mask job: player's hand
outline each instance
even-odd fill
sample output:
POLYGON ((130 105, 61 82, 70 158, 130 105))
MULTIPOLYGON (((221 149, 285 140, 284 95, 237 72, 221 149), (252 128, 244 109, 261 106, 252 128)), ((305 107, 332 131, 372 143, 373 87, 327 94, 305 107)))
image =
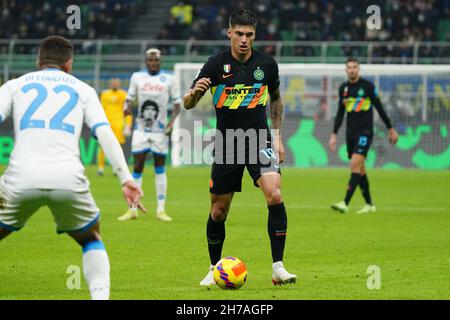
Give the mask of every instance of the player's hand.
POLYGON ((131 104, 132 103, 127 100, 124 104, 123 107, 124 116, 127 116, 132 115, 131 104))
POLYGON ((127 138, 131 136, 131 127, 129 126, 125 126, 123 132, 124 136, 127 137, 127 138))
POLYGON ((398 140, 398 135, 395 129, 393 128, 392 127, 389 131, 389 142, 394 145, 396 145, 396 144, 398 140))
POLYGON ((146 213, 147 209, 141 204, 140 200, 143 196, 144 194, 140 186, 136 184, 136 182, 132 180, 128 180, 123 184, 122 189, 123 194, 125 199, 126 200, 129 207, 134 206, 141 210, 142 212, 146 213))
POLYGON ((332 152, 336 152, 336 142, 337 138, 336 134, 333 133, 330 137, 329 142, 329 147, 332 152))
POLYGON ((165 134, 169 136, 171 135, 173 128, 173 124, 169 123, 165 129, 165 134))
POLYGON ((202 95, 207 91, 211 84, 211 79, 209 78, 200 78, 196 83, 194 87, 191 91, 191 94, 195 96, 202 95))

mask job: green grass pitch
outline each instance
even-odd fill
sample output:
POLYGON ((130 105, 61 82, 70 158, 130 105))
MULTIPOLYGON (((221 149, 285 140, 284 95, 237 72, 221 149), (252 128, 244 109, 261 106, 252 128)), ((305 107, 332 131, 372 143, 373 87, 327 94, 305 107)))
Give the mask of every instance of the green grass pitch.
MULTIPOLYGON (((185 168, 168 170, 169 185, 167 211, 175 220, 170 223, 158 222, 154 216, 155 203, 153 169, 148 165, 144 176, 145 204, 150 212, 136 221, 120 222, 116 218, 125 211, 126 206, 122 198, 118 181, 107 168, 105 176, 100 178, 96 176, 94 167, 87 168, 93 194, 101 211, 102 234, 111 262, 111 299, 176 299, 185 300, 218 299, 450 299, 450 171, 370 170, 369 175, 373 197, 378 210, 376 214, 356 215, 355 211, 364 204, 358 189, 353 199, 350 213, 344 215, 333 212, 328 205, 342 199, 349 176, 348 169, 284 169, 282 190, 288 213, 288 234, 285 255, 285 265, 287 270, 298 275, 298 284, 279 287, 272 286, 270 249, 267 231, 267 210, 261 192, 252 186, 250 178, 245 174, 243 192, 235 196, 226 225, 226 238, 223 255, 231 255, 241 258, 248 266, 248 281, 241 290, 227 291, 217 288, 207 289, 199 286, 199 281, 205 276, 209 263, 205 234, 205 226, 209 209, 209 195, 208 190, 209 168, 185 168), (366 271, 371 264, 380 267, 381 288, 369 290, 366 283, 371 275, 366 271)), ((81 266, 81 248, 66 235, 56 235, 53 221, 48 209, 41 209, 30 220, 23 230, 8 237, 0 243, 0 299, 89 299, 87 285, 82 278, 81 289, 69 290, 66 285, 68 278, 67 268, 72 265, 81 266)))

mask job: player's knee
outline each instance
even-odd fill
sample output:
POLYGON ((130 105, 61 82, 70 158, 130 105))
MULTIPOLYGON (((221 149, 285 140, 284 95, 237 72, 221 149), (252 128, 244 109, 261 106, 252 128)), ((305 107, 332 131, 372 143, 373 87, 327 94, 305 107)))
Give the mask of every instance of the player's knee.
POLYGON ((70 232, 69 234, 79 245, 83 247, 87 244, 94 241, 101 241, 102 239, 100 233, 97 228, 94 228, 90 230, 85 232, 70 232))
POLYGON ((362 162, 358 160, 354 159, 352 159, 350 163, 350 168, 352 172, 357 173, 361 173, 362 169, 362 162))
POLYGON ((269 205, 273 205, 280 204, 282 201, 281 190, 278 188, 276 188, 272 190, 266 195, 267 204, 269 205))
POLYGON ((360 173, 362 176, 366 174, 366 169, 364 165, 362 165, 360 171, 360 173))
POLYGON ((213 220, 213 221, 218 222, 224 221, 226 219, 228 212, 227 208, 225 206, 221 205, 213 205, 211 209, 211 216, 213 220))
POLYGON ((137 173, 142 174, 144 166, 145 165, 141 164, 135 163, 134 168, 133 166, 133 171, 137 173))

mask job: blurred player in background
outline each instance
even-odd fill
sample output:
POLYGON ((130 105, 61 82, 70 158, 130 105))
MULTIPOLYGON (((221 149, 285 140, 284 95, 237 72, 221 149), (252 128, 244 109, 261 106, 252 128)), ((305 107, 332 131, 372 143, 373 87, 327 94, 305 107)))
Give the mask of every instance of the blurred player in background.
MULTIPOLYGON (((134 167, 133 176, 138 185, 142 185, 142 176, 147 154, 152 152, 154 161, 155 181, 157 204, 156 217, 163 221, 172 221, 171 217, 167 215, 165 207, 167 187, 167 178, 165 170, 165 161, 169 146, 169 135, 171 134, 174 122, 180 111, 181 99, 176 79, 173 74, 161 69, 161 51, 155 48, 146 51, 146 69, 133 73, 130 82, 126 104, 125 114, 131 114, 132 102, 137 98, 138 109, 132 139, 132 151, 134 158, 134 167), (174 105, 171 119, 167 124, 167 113, 170 102, 174 105)), ((138 208, 131 206, 125 214, 118 218, 122 221, 138 218, 138 208)))
POLYGON ((348 206, 355 190, 359 186, 366 203, 366 205, 356 213, 360 214, 376 212, 376 208, 372 201, 369 188, 369 183, 366 171, 365 162, 373 137, 373 119, 374 115, 373 108, 375 108, 389 131, 389 140, 391 144, 396 144, 398 139, 398 135, 385 111, 383 107, 376 87, 369 81, 360 77, 359 72, 360 72, 359 63, 356 58, 349 58, 346 63, 346 72, 349 80, 345 82, 339 87, 339 100, 338 109, 334 124, 333 132, 330 137, 329 144, 330 149, 335 153, 336 147, 337 133, 347 112, 347 128, 346 135, 348 156, 350 160, 351 177, 349 182, 344 200, 332 205, 332 209, 346 214, 349 210, 348 206))
POLYGON ((57 36, 50 36, 43 40, 38 51, 38 62, 39 71, 28 73, 16 79, 9 81, 0 88, 0 123, 12 113, 15 133, 15 145, 8 167, 0 180, 0 240, 23 227, 31 216, 42 206, 48 206, 54 217, 58 233, 68 233, 83 249, 83 272, 88 283, 92 299, 108 299, 110 291, 110 264, 100 233, 99 211, 89 189, 89 182, 84 173, 84 169, 80 160, 79 141, 84 122, 89 127, 105 151, 122 185, 122 191, 128 204, 143 208, 139 202, 142 192, 141 188, 134 182, 128 168, 121 148, 110 127, 97 95, 94 89, 71 75, 73 59, 73 46, 67 39, 57 36))
MULTIPOLYGON (((132 116, 130 115, 125 116, 123 110, 127 95, 125 90, 120 89, 121 85, 120 79, 116 78, 112 78, 110 81, 110 89, 106 90, 101 93, 100 100, 112 129, 118 141, 122 145, 122 149, 125 144, 126 140, 131 134, 132 120, 132 116)), ((103 150, 99 147, 98 158, 98 175, 102 176, 104 172, 105 160, 105 156, 103 150)))
POLYGON ((244 131, 248 133, 254 132, 258 135, 256 143, 252 143, 247 140, 241 141, 245 149, 236 150, 231 139, 225 142, 223 150, 218 143, 219 139, 215 139, 215 151, 210 180, 210 193, 211 205, 206 228, 209 255, 211 264, 209 271, 200 284, 205 286, 214 285, 213 268, 221 258, 222 250, 225 239, 225 223, 234 194, 241 191, 243 174, 246 167, 253 180, 255 186, 260 188, 265 198, 268 210, 268 233, 271 245, 272 261, 272 282, 276 285, 296 282, 297 276, 288 272, 284 267, 283 260, 287 228, 287 215, 281 192, 281 174, 279 164, 284 161, 285 153, 280 132, 283 115, 283 106, 279 86, 280 82, 277 63, 272 57, 252 48, 256 33, 257 20, 255 14, 248 10, 242 9, 231 14, 227 34, 230 40, 230 49, 212 57, 205 63, 194 81, 190 90, 184 97, 184 105, 186 109, 193 109, 209 88, 213 94, 213 101, 217 118, 217 131, 225 141, 226 131, 244 131), (270 112, 274 134, 272 139, 265 112, 270 96, 270 112), (245 154, 245 163, 240 163, 218 160, 221 153, 225 154, 224 158, 235 159, 245 154))

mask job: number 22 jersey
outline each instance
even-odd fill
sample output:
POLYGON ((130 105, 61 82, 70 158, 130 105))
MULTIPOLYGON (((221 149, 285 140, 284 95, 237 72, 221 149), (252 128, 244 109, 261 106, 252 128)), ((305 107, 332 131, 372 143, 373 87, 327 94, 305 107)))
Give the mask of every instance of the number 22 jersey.
POLYGON ((91 87, 73 76, 58 69, 49 68, 26 74, 16 79, 9 81, 0 88, 0 122, 4 121, 11 114, 13 118, 15 137, 15 145, 9 161, 9 165, 1 181, 18 189, 36 188, 43 189, 64 189, 76 191, 86 191, 89 186, 80 157, 79 139, 85 122, 94 135, 97 127, 109 124, 95 90, 91 87))

